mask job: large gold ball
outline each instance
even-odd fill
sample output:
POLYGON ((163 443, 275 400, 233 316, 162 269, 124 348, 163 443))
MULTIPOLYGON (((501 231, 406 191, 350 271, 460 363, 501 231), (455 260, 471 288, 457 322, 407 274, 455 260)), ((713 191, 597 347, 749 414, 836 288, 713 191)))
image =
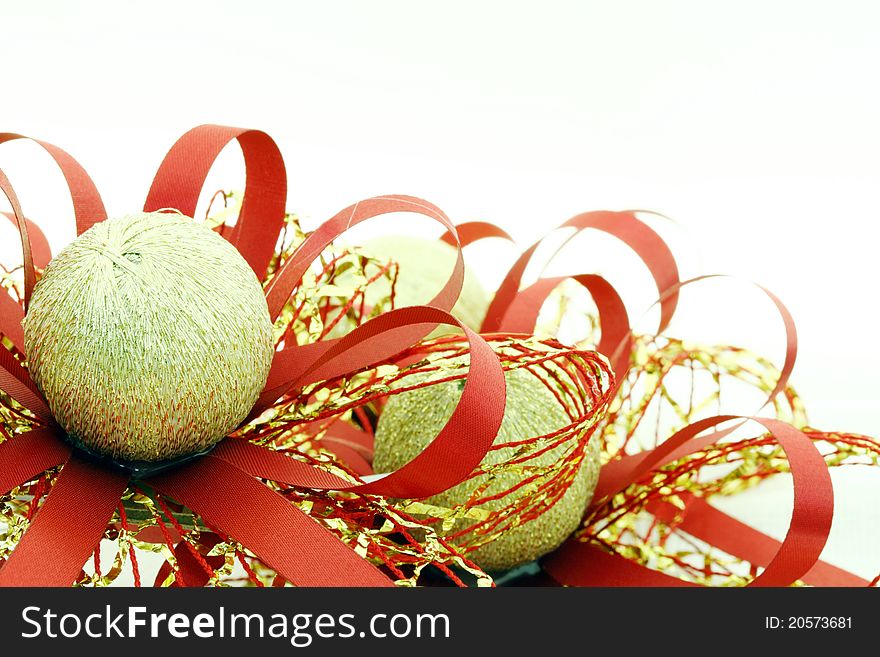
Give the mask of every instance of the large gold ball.
MULTIPOLYGON (((600 465, 599 442, 595 438, 588 443, 579 470, 569 487, 556 503, 540 515, 504 532, 500 537, 479 547, 468 554, 482 569, 493 571, 505 570, 531 561, 555 549, 578 527, 597 483, 600 465)), ((461 396, 461 381, 449 381, 390 396, 379 419, 375 439, 374 471, 387 472, 403 466, 421 452, 445 425, 461 396)), ((535 375, 524 369, 506 371, 507 399, 504 417, 495 444, 521 441, 552 433, 570 424, 571 420, 557 399, 535 375)), ((475 477, 425 501, 436 506, 451 508, 464 504, 476 489, 490 482, 488 474, 475 477)), ((480 497, 489 497, 509 491, 522 481, 523 473, 508 469, 497 473, 480 497)), ((555 466, 571 447, 567 442, 527 461, 529 466, 555 466)), ((477 508, 492 512, 501 510, 530 493, 524 487, 498 499, 483 503, 477 508)), ((482 461, 482 465, 498 465, 514 458, 516 447, 491 450, 482 461)), ((460 517, 452 528, 441 533, 459 532, 475 522, 460 517)), ((470 532, 459 545, 466 547, 482 538, 470 532)), ((404 380, 408 387, 427 377, 415 375, 404 380)))
POLYGON ((29 370, 59 424, 81 445, 97 453, 122 461, 161 461, 199 452, 218 442, 246 418, 266 382, 273 354, 272 326, 261 285, 249 265, 229 242, 191 219, 169 213, 142 213, 99 223, 77 238, 51 261, 37 285, 23 325, 29 370))

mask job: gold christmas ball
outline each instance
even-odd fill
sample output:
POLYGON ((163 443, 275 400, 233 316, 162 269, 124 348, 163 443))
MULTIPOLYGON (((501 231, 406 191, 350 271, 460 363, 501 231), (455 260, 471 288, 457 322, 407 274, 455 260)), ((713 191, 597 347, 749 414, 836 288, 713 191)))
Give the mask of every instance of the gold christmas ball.
POLYGON ((84 448, 120 461, 160 461, 185 456, 207 449, 236 428, 247 416, 265 384, 274 351, 270 317, 261 285, 251 268, 232 245, 212 231, 186 217, 170 213, 143 213, 101 222, 82 234, 51 261, 36 287, 23 325, 29 370, 59 424, 84 448))
MULTIPOLYGON (((475 549, 467 555, 484 570, 501 571, 529 562, 555 549, 578 527, 595 488, 600 468, 599 443, 596 439, 589 441, 580 467, 570 486, 554 505, 540 515, 504 532, 498 538, 475 549)), ((410 461, 428 445, 449 419, 461 395, 462 381, 450 381, 390 396, 380 417, 375 436, 374 470, 381 473, 395 470, 410 461)), ((551 433, 570 424, 571 420, 555 397, 535 375, 524 369, 506 371, 507 399, 504 417, 495 444, 525 440, 551 433)), ((477 476, 427 500, 428 504, 449 508, 464 504, 478 488, 490 482, 480 497, 489 497, 508 491, 521 482, 525 475, 517 470, 506 469, 495 474, 491 482, 489 474, 477 476)), ((500 498, 483 503, 477 508, 489 511, 498 511, 533 493, 524 486, 500 498)), ((569 442, 528 460, 525 465, 546 467, 556 465, 571 447, 569 442)), ((517 455, 517 447, 491 450, 482 461, 483 466, 508 462, 517 455)), ((452 529, 441 530, 446 534, 460 531, 474 524, 474 520, 459 518, 452 529)), ((482 539, 471 531, 459 544, 463 548, 482 539)), ((426 375, 416 375, 405 380, 408 387, 426 379, 426 375)))
MULTIPOLYGON (((362 248, 363 252, 374 258, 385 261, 393 260, 400 266, 395 288, 395 306, 400 307, 426 303, 439 291, 453 269, 456 259, 456 249, 441 241, 416 237, 391 235, 376 238, 365 242, 362 248)), ((489 306, 490 296, 470 269, 466 269, 463 285, 460 296, 452 310, 453 315, 472 330, 479 330, 489 306)), ((366 288, 366 302, 372 305, 391 294, 390 283, 383 278, 366 288)), ((451 332, 456 329, 444 325, 435 330, 431 337, 451 332)))

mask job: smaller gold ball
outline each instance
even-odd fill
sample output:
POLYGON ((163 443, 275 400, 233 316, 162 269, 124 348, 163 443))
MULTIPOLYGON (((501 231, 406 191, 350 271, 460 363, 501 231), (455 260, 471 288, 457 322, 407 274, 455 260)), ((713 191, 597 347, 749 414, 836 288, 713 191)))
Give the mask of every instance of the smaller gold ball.
MULTIPOLYGON (((433 296, 437 294, 453 270, 456 260, 456 249, 442 241, 409 236, 392 235, 374 238, 363 244, 362 251, 371 257, 384 261, 394 260, 399 266, 398 276, 395 286, 395 306, 400 307, 428 303, 433 296)), ((489 306, 490 296, 471 269, 466 268, 461 293, 452 310, 452 314, 472 330, 479 330, 489 306)), ((366 299, 369 304, 374 305, 391 294, 390 283, 384 278, 376 281, 367 288, 366 299)), ((458 330, 443 324, 431 334, 432 338, 458 330)))
MULTIPOLYGON (((578 527, 597 483, 600 466, 599 441, 593 438, 587 445, 577 474, 563 495, 540 515, 504 532, 498 537, 466 554, 484 570, 501 571, 529 562, 555 549, 578 527)), ((449 381, 390 396, 379 420, 375 436, 374 471, 387 472, 400 468, 418 455, 440 431, 453 412, 461 396, 461 381, 449 381)), ((571 421, 560 403, 535 375, 523 368, 506 371, 507 399, 504 417, 495 444, 515 442, 550 434, 568 425, 571 421)), ((491 497, 509 491, 522 482, 523 474, 512 469, 496 473, 491 483, 489 475, 478 475, 425 501, 430 504, 450 509, 464 504, 479 487, 489 484, 480 497, 491 497)), ((476 508, 491 512, 498 512, 528 495, 526 486, 503 496, 483 503, 476 508)), ((528 460, 528 466, 553 467, 571 448, 569 442, 528 460)), ((482 465, 501 465, 518 455, 516 447, 491 450, 482 461, 482 465)), ((443 534, 458 532, 474 524, 473 520, 458 518, 450 531, 438 530, 443 534)), ((459 547, 467 547, 484 538, 471 531, 460 539, 459 547)), ((407 378, 402 384, 414 385, 427 379, 427 375, 419 374, 407 378)))
POLYGON ((265 385, 274 352, 271 321, 261 284, 248 264, 229 242, 192 219, 170 213, 141 213, 99 223, 78 237, 51 261, 36 287, 23 325, 29 372, 46 399, 55 419, 78 443, 95 452, 122 461, 162 461, 206 450, 240 425, 247 416, 265 385))

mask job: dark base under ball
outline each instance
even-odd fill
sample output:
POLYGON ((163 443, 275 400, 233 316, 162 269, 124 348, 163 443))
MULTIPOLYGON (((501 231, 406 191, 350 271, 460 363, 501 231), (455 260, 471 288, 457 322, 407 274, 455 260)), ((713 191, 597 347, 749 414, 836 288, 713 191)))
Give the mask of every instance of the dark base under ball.
POLYGON ((117 459, 95 452, 79 441, 76 437, 65 433, 65 439, 74 449, 77 454, 86 459, 99 463, 104 466, 127 474, 132 479, 137 480, 146 479, 188 463, 209 453, 214 449, 214 445, 202 451, 176 458, 157 461, 150 461, 117 459))

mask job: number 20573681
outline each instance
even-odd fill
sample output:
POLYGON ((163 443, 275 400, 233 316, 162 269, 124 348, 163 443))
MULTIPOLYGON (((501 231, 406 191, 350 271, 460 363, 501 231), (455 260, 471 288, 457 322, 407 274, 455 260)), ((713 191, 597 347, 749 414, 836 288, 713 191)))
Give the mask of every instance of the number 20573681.
POLYGON ((852 629, 852 617, 839 616, 786 616, 782 617, 774 616, 765 616, 765 629, 772 629, 852 629))

